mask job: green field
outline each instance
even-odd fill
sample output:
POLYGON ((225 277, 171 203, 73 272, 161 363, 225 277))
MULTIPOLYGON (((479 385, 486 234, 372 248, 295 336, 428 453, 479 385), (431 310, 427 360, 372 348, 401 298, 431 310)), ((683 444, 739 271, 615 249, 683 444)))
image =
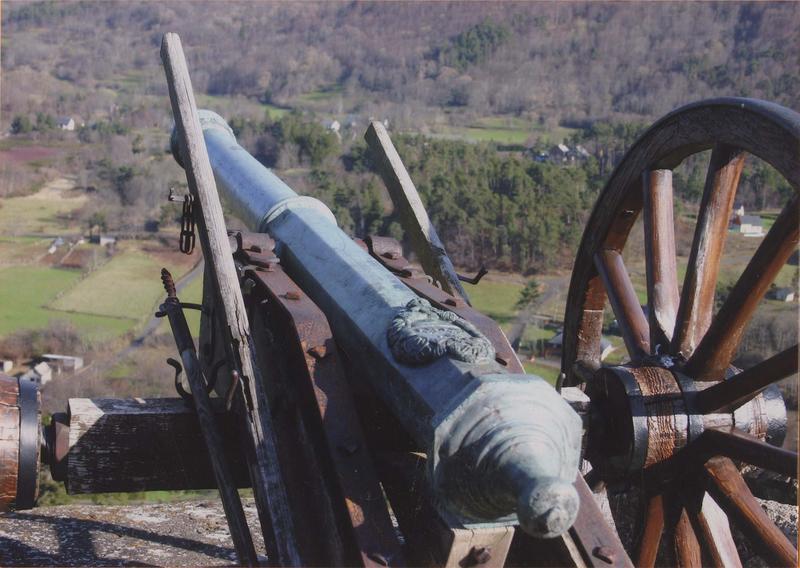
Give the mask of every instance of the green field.
POLYGON ((157 260, 138 251, 130 250, 117 255, 99 270, 95 271, 55 301, 50 307, 57 310, 115 317, 138 319, 149 313, 164 291, 160 279, 160 266, 157 260))
POLYGON ((473 306, 477 310, 491 317, 500 325, 510 324, 517 312, 514 306, 518 299, 523 286, 516 283, 483 279, 478 285, 463 284, 465 290, 469 296, 473 306))
POLYGON ((306 93, 296 96, 295 100, 302 104, 310 104, 326 102, 330 101, 343 94, 343 86, 334 84, 306 93))
POLYGON ((552 385, 555 385, 560 372, 557 368, 529 362, 530 361, 523 361, 523 366, 526 372, 532 374, 536 375, 544 379, 552 385))
POLYGON ((478 119, 466 126, 446 126, 434 129, 432 136, 450 139, 470 140, 477 142, 497 143, 503 145, 524 145, 532 136, 544 142, 553 144, 561 142, 574 133, 575 129, 563 127, 556 127, 546 131, 538 124, 530 120, 517 117, 497 116, 486 116, 478 119))
POLYGON ((56 233, 68 227, 72 223, 69 214, 84 204, 83 198, 66 199, 62 198, 44 199, 37 195, 6 198, 0 200, 0 229, 4 235, 14 235, 24 233, 56 233))
POLYGON ((135 322, 131 320, 113 318, 87 314, 69 314, 49 309, 45 306, 54 299, 59 292, 75 284, 80 278, 79 272, 43 267, 20 266, 0 269, 0 336, 22 329, 33 329, 46 327, 52 320, 65 320, 71 322, 91 339, 119 336, 129 330, 135 322))

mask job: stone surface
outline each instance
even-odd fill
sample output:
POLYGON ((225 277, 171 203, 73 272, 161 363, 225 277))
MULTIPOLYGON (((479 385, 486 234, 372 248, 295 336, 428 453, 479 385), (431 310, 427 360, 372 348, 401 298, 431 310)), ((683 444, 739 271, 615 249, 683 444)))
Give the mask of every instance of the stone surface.
MULTIPOLYGON (((790 505, 773 501, 758 499, 761 505, 779 529, 786 535, 790 542, 797 543, 798 531, 797 520, 798 522, 798 507, 794 505, 790 505)), ((734 527, 732 533, 743 565, 749 568, 763 567, 767 567, 770 565, 760 557, 756 555, 750 546, 748 540, 739 530, 734 527)))
MULTIPOLYGON (((4 566, 196 566, 235 565, 236 561, 221 503, 217 501, 188 501, 176 503, 108 506, 86 504, 38 508, 28 511, 0 514, 0 564, 4 566)), ((265 554, 253 499, 245 499, 243 504, 259 554, 265 554)))

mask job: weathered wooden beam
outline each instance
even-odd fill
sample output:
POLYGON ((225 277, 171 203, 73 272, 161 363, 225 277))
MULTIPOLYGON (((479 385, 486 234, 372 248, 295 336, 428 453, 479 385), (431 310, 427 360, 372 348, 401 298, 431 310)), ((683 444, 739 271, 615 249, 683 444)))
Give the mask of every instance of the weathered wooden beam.
MULTIPOLYGON (((211 465, 195 411, 181 398, 141 399, 96 399, 76 398, 69 400, 67 414, 54 417, 68 428, 68 435, 60 439, 56 434, 54 445, 65 444, 65 448, 55 448, 67 463, 50 465, 52 469, 66 471, 66 491, 71 494, 89 494, 109 492, 130 492, 160 490, 187 490, 214 489, 216 485, 211 465)), ((213 406, 224 443, 226 459, 231 466, 236 487, 250 486, 246 464, 233 415, 224 413, 220 399, 213 399, 213 406)))
POLYGON ((734 520, 756 550, 770 565, 783 566, 798 566, 797 548, 772 521, 750 491, 737 468, 729 458, 716 457, 707 461, 705 465, 710 491, 729 518, 734 520))
POLYGON ((720 308, 707 332, 686 364, 686 373, 698 380, 720 380, 737 350, 745 328, 772 282, 791 256, 797 249, 800 238, 800 195, 795 195, 787 203, 734 286, 726 300, 720 308))
POLYGON ((452 295, 458 295, 469 303, 469 298, 461 285, 457 274, 434 227, 431 222, 415 187, 383 124, 374 120, 367 129, 365 139, 377 158, 378 168, 394 204, 400 215, 402 227, 409 234, 416 253, 425 272, 439 282, 444 290, 452 295))
POLYGON ((672 346, 673 352, 682 354, 688 358, 696 348, 710 326, 713 314, 715 290, 721 257, 728 229, 728 223, 745 157, 744 151, 723 144, 714 147, 701 203, 692 247, 685 277, 672 346))
POLYGON ((414 453, 384 452, 376 457, 383 485, 407 542, 410 565, 455 568, 480 565, 489 568, 500 568, 504 565, 516 530, 512 523, 487 523, 483 526, 466 526, 451 517, 440 512, 434 505, 435 499, 426 480, 425 470, 427 461, 424 455, 414 453))
POLYGON ((654 350, 660 345, 665 353, 673 334, 679 302, 679 294, 677 280, 675 236, 674 232, 672 170, 653 170, 643 173, 643 189, 645 250, 649 309, 650 343, 654 350))
POLYGON ((665 523, 665 514, 663 498, 662 494, 657 494, 650 497, 646 506, 645 519, 645 523, 637 547, 637 557, 636 566, 643 568, 649 568, 654 567, 661 541, 665 523))
POLYGON ((182 160, 189 188, 201 213, 197 218, 198 231, 205 259, 214 277, 213 283, 218 303, 215 308, 220 314, 220 323, 224 331, 227 360, 234 365, 241 381, 238 398, 248 441, 247 453, 255 499, 258 507, 265 541, 271 558, 280 565, 301 565, 292 518, 278 460, 270 410, 263 388, 263 379, 256 363, 245 306, 232 257, 221 205, 201 128, 192 87, 180 40, 177 34, 166 33, 162 42, 161 56, 164 63, 182 160))
POLYGON ((207 390, 207 379, 202 371, 193 340, 180 302, 177 296, 174 282, 171 275, 167 269, 162 269, 162 278, 168 297, 160 307, 160 311, 166 314, 191 389, 191 397, 212 466, 217 487, 223 506, 238 562, 243 565, 254 566, 258 565, 258 560, 239 494, 235 486, 230 466, 224 452, 224 446, 207 390))
POLYGON ((650 334, 649 325, 642 309, 620 252, 612 249, 604 249, 597 252, 594 258, 595 265, 601 277, 611 305, 620 327, 631 360, 637 361, 650 353, 650 334))
POLYGON ((695 407, 698 413, 723 412, 731 412, 756 396, 771 384, 798 372, 798 344, 788 349, 726 380, 721 381, 710 387, 697 393, 695 401, 695 407))

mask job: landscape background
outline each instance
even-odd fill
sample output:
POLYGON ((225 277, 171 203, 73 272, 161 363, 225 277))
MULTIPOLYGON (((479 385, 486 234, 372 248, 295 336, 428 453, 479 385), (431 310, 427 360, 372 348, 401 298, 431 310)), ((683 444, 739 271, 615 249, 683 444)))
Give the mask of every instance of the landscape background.
MULTIPOLYGON (((83 356, 85 368, 57 376, 43 389, 45 411, 63 410, 69 396, 172 396, 171 371, 164 361, 175 350, 166 328, 151 317, 163 293, 158 272, 163 265, 181 278, 181 299, 198 301, 201 287, 199 250, 189 257, 176 251, 180 206, 166 201, 170 187, 180 196, 187 191, 183 174, 167 150, 172 120, 159 50, 162 33, 174 30, 181 35, 199 105, 224 115, 245 147, 299 192, 319 197, 334 211, 342 228, 355 237, 381 233, 403 240, 403 233, 362 139, 370 119, 385 121, 452 259, 463 273, 486 266, 491 274, 469 292, 477 307, 497 320, 519 348, 529 370, 553 381, 559 372, 558 357, 544 357, 545 342, 559 332, 573 258, 586 218, 611 171, 640 133, 658 117, 686 103, 716 96, 750 96, 799 109, 800 3, 640 3, 207 2, 35 2, 8 0, 2 3, 0 117, 0 358, 13 361, 12 373, 26 370, 45 352, 83 356), (115 240, 106 246, 91 242, 90 235, 115 240)), ((736 363, 748 366, 797 342, 797 304, 765 299, 744 340, 736 363)), ((770 166, 750 158, 736 200, 768 228, 793 190, 770 166)), ((701 153, 675 171, 679 278, 684 272, 709 155, 701 153)), ((731 233, 728 238, 717 294, 722 299, 761 240, 731 233)), ((641 225, 636 225, 625 258, 641 301, 646 301, 641 225)), ((625 353, 609 312, 610 361, 624 361, 625 353)), ((797 265, 786 265, 776 285, 797 288, 797 265)))

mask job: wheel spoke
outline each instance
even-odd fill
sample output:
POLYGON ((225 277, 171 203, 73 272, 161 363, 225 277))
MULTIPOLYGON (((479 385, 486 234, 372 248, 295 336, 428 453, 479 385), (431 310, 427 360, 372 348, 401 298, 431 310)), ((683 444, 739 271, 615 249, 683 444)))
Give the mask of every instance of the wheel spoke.
POLYGON ((715 568, 738 568, 742 566, 731 532, 727 516, 708 493, 704 493, 703 498, 698 511, 692 513, 693 523, 701 537, 701 543, 703 548, 707 553, 715 568))
POLYGON ((800 211, 798 195, 795 195, 783 210, 740 277, 714 320, 712 325, 689 360, 686 367, 688 374, 698 380, 714 380, 722 377, 738 347, 744 328, 770 285, 779 271, 797 248, 800 229, 798 222, 800 211))
MULTIPOLYGON (((584 309, 574 337, 576 338, 574 360, 568 360, 568 350, 564 349, 562 353, 562 368, 568 376, 564 386, 574 386, 582 382, 589 382, 593 374, 601 365, 602 349, 601 345, 604 308, 606 300, 606 296, 602 281, 598 275, 594 275, 589 281, 584 298, 584 309)), ((564 340, 569 341, 565 329, 564 340)))
POLYGON ((675 528, 674 535, 674 541, 676 560, 676 565, 680 567, 694 567, 702 566, 701 551, 699 543, 686 510, 682 509, 675 528))
POLYGON ((730 412, 749 401, 771 384, 796 373, 798 369, 798 344, 728 379, 697 393, 695 401, 697 411, 703 414, 714 412, 730 412))
POLYGON ((798 453, 774 446, 738 429, 732 429, 728 431, 710 429, 705 431, 697 441, 700 447, 698 449, 703 456, 723 456, 773 471, 789 477, 796 477, 797 473, 798 453))
POLYGON ((643 188, 645 248, 649 313, 650 339, 651 345, 654 350, 661 345, 659 352, 668 348, 673 335, 679 301, 677 279, 673 205, 672 170, 653 170, 643 174, 643 188))
POLYGON ((636 566, 642 568, 654 567, 664 527, 664 513, 663 496, 659 494, 651 497, 648 501, 644 529, 641 536, 638 548, 636 566))
POLYGON ((745 152, 725 145, 718 145, 713 149, 697 220, 693 243, 683 287, 672 346, 672 353, 690 356, 708 329, 713 315, 715 290, 720 259, 728 229, 728 223, 745 157, 745 152))
POLYGON ((619 324, 629 355, 633 361, 637 361, 650 353, 649 336, 649 327, 623 261, 621 253, 617 250, 602 249, 595 256, 595 264, 601 277, 613 310, 619 324))
POLYGON ((785 535, 770 519, 750 491, 738 470, 730 459, 723 457, 717 457, 706 461, 705 467, 710 483, 710 489, 716 500, 729 517, 734 520, 748 537, 761 556, 770 563, 783 566, 797 566, 797 550, 785 535))

